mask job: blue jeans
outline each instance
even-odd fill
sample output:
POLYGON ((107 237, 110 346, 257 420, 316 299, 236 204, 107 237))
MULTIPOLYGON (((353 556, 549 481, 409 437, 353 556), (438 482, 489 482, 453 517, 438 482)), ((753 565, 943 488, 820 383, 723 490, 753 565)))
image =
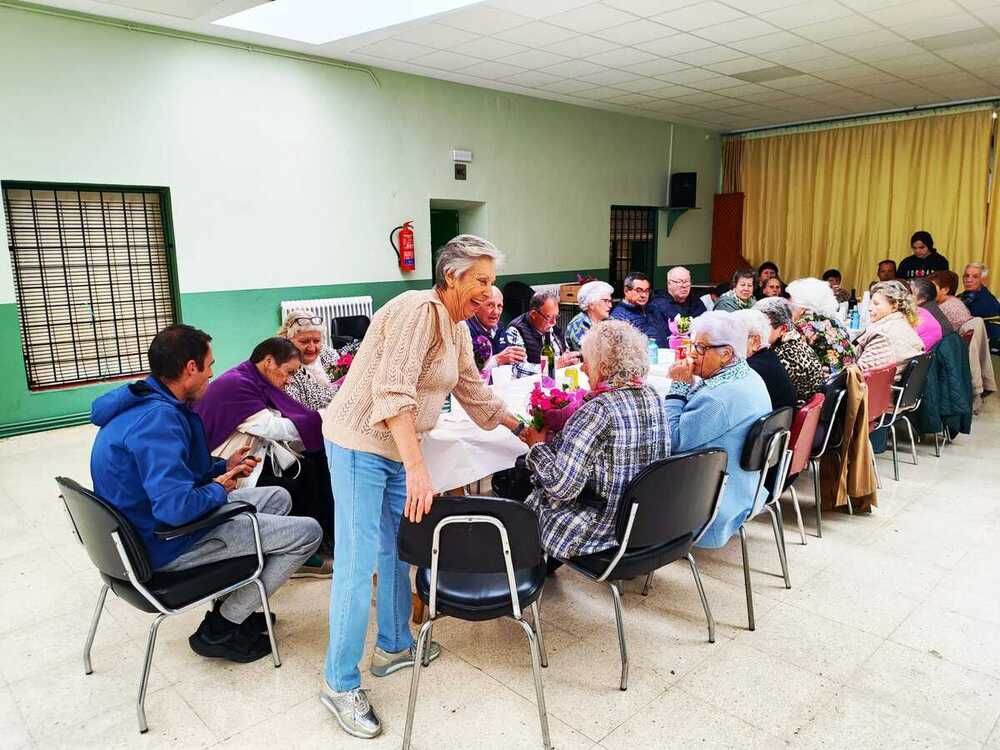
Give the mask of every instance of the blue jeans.
POLYGON ((405 471, 402 464, 371 453, 346 449, 326 440, 325 447, 331 473, 334 502, 335 558, 329 610, 329 641, 325 664, 325 680, 333 690, 341 692, 361 687, 359 664, 363 656, 371 599, 371 578, 377 567, 378 577, 376 599, 378 632, 377 647, 392 653, 408 649, 414 641, 409 625, 412 609, 409 565, 398 560, 397 539, 406 497, 405 471))

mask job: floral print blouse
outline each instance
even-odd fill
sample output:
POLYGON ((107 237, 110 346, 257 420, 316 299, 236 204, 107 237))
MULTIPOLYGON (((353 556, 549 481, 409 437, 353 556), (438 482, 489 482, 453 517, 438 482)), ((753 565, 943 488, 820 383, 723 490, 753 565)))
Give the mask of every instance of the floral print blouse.
MULTIPOLYGON (((306 367, 301 366, 289 379, 284 388, 285 392, 297 401, 307 407, 318 411, 326 407, 333 398, 339 388, 339 383, 324 384, 313 378, 309 373, 306 367)), ((361 343, 357 340, 339 349, 328 346, 322 348, 319 355, 320 363, 328 373, 335 365, 342 355, 356 352, 361 343)))
POLYGON ((846 367, 856 363, 857 353, 846 328, 838 320, 808 310, 795 324, 796 329, 817 355, 822 365, 825 378, 837 373, 846 367))

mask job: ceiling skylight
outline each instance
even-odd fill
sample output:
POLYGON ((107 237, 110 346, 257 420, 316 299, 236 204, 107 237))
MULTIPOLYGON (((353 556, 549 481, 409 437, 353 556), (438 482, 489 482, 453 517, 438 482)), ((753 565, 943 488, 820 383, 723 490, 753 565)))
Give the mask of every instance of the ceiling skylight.
POLYGON ((214 21, 218 25, 313 44, 322 44, 449 11, 476 3, 467 0, 378 0, 371 2, 354 2, 347 0, 274 0, 214 21))

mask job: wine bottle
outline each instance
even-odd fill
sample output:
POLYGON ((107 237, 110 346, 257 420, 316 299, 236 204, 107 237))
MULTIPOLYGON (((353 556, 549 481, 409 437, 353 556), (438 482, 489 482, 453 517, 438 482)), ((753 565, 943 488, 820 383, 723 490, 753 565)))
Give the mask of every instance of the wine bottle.
POLYGON ((547 373, 543 370, 542 374, 554 380, 555 378, 555 353, 550 334, 546 334, 540 353, 544 364, 547 365, 547 373))

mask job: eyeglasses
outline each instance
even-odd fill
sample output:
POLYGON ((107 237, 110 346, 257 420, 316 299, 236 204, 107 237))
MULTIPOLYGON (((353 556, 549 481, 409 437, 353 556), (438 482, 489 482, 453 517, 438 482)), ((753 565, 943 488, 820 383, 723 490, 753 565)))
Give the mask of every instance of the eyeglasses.
POLYGON ((692 284, 692 282, 688 280, 676 280, 668 279, 668 284, 675 285, 685 287, 690 287, 692 284))
POLYGON ((631 287, 631 291, 638 294, 650 294, 650 288, 645 288, 631 287))
POLYGON ((600 298, 595 301, 598 302, 611 305, 612 303, 613 305, 613 301, 611 298, 607 297, 608 298, 600 298))
POLYGON ((293 323, 299 326, 312 325, 321 325, 323 322, 323 318, 319 316, 302 316, 294 319, 293 323))
POLYGON ((711 349, 725 348, 731 346, 728 344, 717 345, 711 344, 704 344, 699 342, 699 343, 691 343, 691 349, 698 354, 703 356, 711 349))
POLYGON ((558 318, 558 314, 552 315, 547 315, 538 310, 532 312, 534 312, 541 318, 548 323, 552 323, 556 322, 558 318))

